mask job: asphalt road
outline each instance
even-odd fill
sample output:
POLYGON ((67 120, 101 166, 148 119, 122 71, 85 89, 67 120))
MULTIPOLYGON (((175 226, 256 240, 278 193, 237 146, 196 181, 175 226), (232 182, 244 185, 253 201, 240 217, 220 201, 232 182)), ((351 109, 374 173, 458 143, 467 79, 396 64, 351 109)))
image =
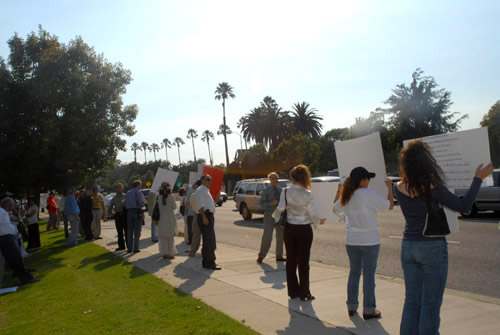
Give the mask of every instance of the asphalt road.
MULTIPOLYGON (((447 288, 491 297, 500 298, 500 234, 499 217, 495 217, 492 213, 484 213, 473 219, 464 219, 459 216, 460 232, 454 233, 448 238, 449 246, 449 271, 447 288)), ((249 221, 245 221, 237 211, 232 200, 228 200, 222 207, 217 207, 216 218, 216 231, 217 241, 222 243, 256 250, 255 259, 259 250, 263 229, 262 215, 257 214, 249 221)), ((379 216, 379 222, 381 241, 381 248, 378 263, 377 274, 399 278, 403 278, 400 260, 400 251, 401 241, 404 225, 404 221, 400 208, 396 206, 392 212, 379 216)), ((345 231, 343 223, 327 223, 314 232, 314 239, 311 254, 311 260, 322 263, 349 268, 347 255, 345 249, 345 231)), ((274 253, 275 246, 273 241, 270 251, 274 253)), ((264 261, 275 261, 269 258, 264 261)))

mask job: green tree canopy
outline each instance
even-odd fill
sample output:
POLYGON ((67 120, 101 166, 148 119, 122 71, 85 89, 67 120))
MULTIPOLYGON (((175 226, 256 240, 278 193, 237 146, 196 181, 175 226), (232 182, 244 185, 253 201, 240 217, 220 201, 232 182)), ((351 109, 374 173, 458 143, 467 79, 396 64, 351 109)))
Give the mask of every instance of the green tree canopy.
POLYGON ((113 163, 119 150, 126 150, 126 142, 121 136, 132 136, 135 132, 133 124, 139 109, 135 105, 123 106, 122 96, 131 80, 131 73, 119 63, 112 64, 78 37, 66 44, 60 43, 57 37, 48 33, 40 27, 38 33, 31 32, 25 40, 15 34, 8 42, 10 53, 7 63, 0 57, 0 151, 3 162, 0 166, 0 185, 5 190, 38 192, 42 189, 59 188, 80 183, 87 178, 100 175, 113 163))
POLYGON ((488 128, 488 132, 490 147, 490 152, 493 163, 495 167, 500 167, 500 99, 489 109, 488 113, 484 115, 480 125, 488 128))
POLYGON ((457 131, 460 127, 461 121, 469 116, 464 115, 455 119, 460 113, 449 111, 452 104, 450 99, 451 93, 445 89, 439 88, 433 77, 427 76, 423 76, 423 70, 417 69, 412 75, 412 81, 409 87, 404 84, 397 85, 392 94, 385 103, 391 106, 387 109, 379 109, 379 111, 383 111, 389 115, 389 128, 393 133, 394 139, 398 144, 407 139, 415 138, 457 131))

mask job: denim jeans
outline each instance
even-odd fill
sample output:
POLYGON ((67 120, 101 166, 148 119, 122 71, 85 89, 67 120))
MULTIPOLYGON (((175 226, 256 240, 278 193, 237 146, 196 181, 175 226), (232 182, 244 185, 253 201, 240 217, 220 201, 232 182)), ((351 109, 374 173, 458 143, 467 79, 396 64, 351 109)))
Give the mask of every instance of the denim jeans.
POLYGON ((447 279, 448 267, 448 255, 447 242, 443 240, 429 241, 410 241, 404 240, 402 244, 401 258, 404 275, 406 293, 400 330, 400 335, 434 335, 439 334, 440 318, 440 309, 442 302, 447 279))
POLYGON ((370 314, 374 313, 376 308, 375 289, 375 274, 380 247, 380 245, 361 246, 355 245, 346 245, 346 248, 350 263, 350 270, 347 291, 348 296, 347 303, 348 310, 357 310, 359 304, 358 300, 359 284, 361 273, 363 273, 363 314, 370 314))
POLYGON ((139 242, 141 233, 142 225, 142 220, 139 216, 139 209, 128 209, 127 214, 127 248, 129 252, 139 250, 139 242))
POLYGON ((67 239, 66 246, 77 245, 78 243, 78 227, 79 223, 78 219, 76 215, 68 215, 67 218, 69 221, 71 227, 71 231, 69 235, 69 238, 67 239))

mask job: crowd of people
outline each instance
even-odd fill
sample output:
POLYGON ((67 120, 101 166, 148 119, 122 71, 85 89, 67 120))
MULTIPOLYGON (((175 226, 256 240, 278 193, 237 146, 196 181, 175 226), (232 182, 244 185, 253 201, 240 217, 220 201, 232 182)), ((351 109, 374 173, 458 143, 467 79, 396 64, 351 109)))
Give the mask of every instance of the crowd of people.
MULTIPOLYGON (((461 213, 470 210, 479 190, 482 180, 493 172, 492 164, 478 167, 466 197, 458 198, 444 186, 444 175, 426 143, 417 139, 400 151, 400 173, 402 180, 394 185, 387 179, 387 198, 367 187, 376 174, 363 167, 356 167, 339 187, 333 202, 332 210, 346 219, 346 252, 349 259, 350 269, 347 287, 347 312, 350 317, 357 313, 360 277, 363 273, 363 319, 380 318, 381 312, 377 309, 375 294, 375 276, 381 244, 378 231, 377 214, 393 209, 394 196, 398 201, 405 219, 401 256, 406 292, 400 330, 401 334, 439 334, 440 310, 446 284, 448 267, 447 241, 445 237, 428 237, 423 234, 429 211, 442 205, 461 213)), ((315 214, 311 189, 311 174, 307 166, 300 164, 290 171, 291 186, 282 190, 278 185, 278 174, 273 172, 268 175, 270 184, 261 194, 260 202, 264 210, 264 229, 257 263, 262 263, 267 254, 276 230, 276 261, 286 262, 287 293, 290 299, 313 300, 309 285, 309 266, 310 252, 313 241, 313 230, 326 221, 315 214), (282 215, 286 210, 286 220, 282 215)), ((58 206, 51 191, 47 200, 49 219, 46 230, 59 229, 57 213, 61 213, 65 228, 66 246, 78 245, 78 234, 89 241, 101 238, 101 218, 114 218, 118 239, 118 251, 140 252, 139 244, 144 217, 144 196, 140 191, 142 181, 136 180, 126 195, 121 184, 117 184, 117 192, 106 213, 102 196, 95 186, 91 191, 70 189, 58 206)), ((185 227, 184 240, 190 247, 189 256, 193 258, 202 244, 202 268, 214 270, 222 269, 216 262, 215 203, 209 191, 212 183, 211 175, 204 175, 188 190, 180 188, 180 213, 184 217, 185 227)), ((0 262, 5 260, 23 283, 40 280, 30 273, 34 269, 26 269, 23 260, 23 234, 28 242, 27 250, 40 247, 40 237, 38 223, 38 208, 33 198, 29 198, 26 214, 29 232, 22 234, 19 223, 19 211, 11 198, 7 197, 1 201, 0 216, 0 262)), ((157 229, 157 238, 160 255, 166 259, 175 259, 176 251, 174 237, 177 233, 176 204, 171 185, 165 181, 161 185, 153 202, 152 223, 157 229)), ((153 242, 156 235, 152 232, 153 242)))

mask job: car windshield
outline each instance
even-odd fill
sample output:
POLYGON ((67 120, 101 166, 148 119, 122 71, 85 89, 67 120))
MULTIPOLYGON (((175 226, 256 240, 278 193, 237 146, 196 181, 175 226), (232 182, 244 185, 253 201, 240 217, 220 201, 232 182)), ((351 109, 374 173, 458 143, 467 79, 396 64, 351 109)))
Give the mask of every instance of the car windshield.
POLYGON ((278 186, 282 187, 280 188, 285 188, 289 186, 291 182, 287 180, 283 180, 285 181, 280 181, 278 182, 278 186))

